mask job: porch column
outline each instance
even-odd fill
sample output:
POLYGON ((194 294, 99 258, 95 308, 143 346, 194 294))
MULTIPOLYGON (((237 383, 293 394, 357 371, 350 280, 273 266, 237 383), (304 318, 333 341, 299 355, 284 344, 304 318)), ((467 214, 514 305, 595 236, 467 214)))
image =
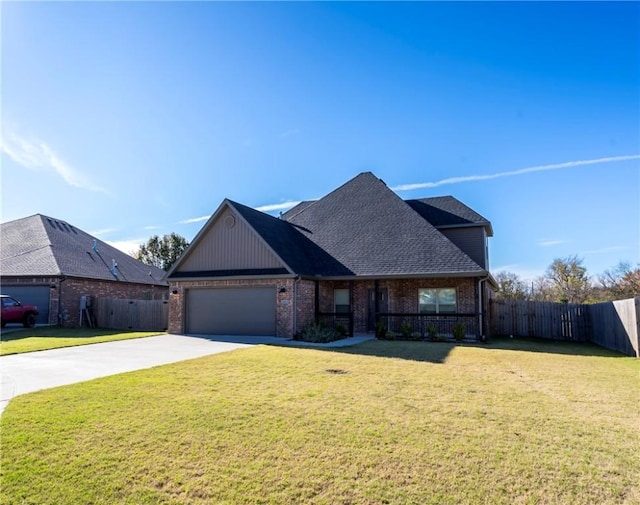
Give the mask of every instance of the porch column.
POLYGON ((380 309, 380 303, 379 284, 379 280, 374 280, 374 299, 375 297, 374 304, 374 331, 376 330, 379 322, 380 316, 379 317, 380 309))
POLYGON ((353 338, 354 332, 354 282, 352 279, 349 283, 349 298, 350 304, 349 325, 349 336, 353 338))

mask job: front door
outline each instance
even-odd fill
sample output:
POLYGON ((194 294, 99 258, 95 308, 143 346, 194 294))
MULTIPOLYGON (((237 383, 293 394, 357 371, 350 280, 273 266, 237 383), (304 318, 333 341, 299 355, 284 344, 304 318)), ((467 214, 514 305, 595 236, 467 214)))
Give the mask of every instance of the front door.
MULTIPOLYGON (((376 298, 376 293, 374 289, 370 289, 368 296, 369 303, 368 314, 368 320, 367 331, 375 331, 375 320, 376 298)), ((383 289, 378 289, 378 307, 380 313, 388 313, 388 292, 386 288, 381 288, 383 289)))

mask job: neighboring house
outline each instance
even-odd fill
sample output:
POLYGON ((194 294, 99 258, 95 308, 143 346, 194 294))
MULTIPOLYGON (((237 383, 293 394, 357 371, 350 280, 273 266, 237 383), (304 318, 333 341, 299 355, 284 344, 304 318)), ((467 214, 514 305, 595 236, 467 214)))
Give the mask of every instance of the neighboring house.
POLYGON ((429 324, 435 324, 439 333, 450 334, 454 323, 463 321, 468 335, 486 335, 488 299, 495 283, 488 272, 487 239, 493 234, 490 222, 451 196, 404 201, 371 173, 363 173, 317 201, 302 203, 276 218, 232 201, 224 200, 169 272, 170 298, 169 331, 175 333, 273 335, 291 338, 315 320, 335 326, 340 322, 350 334, 374 331, 377 322, 397 331, 402 323, 411 325, 411 331, 425 337, 429 324))
POLYGON ((0 224, 0 288, 3 294, 10 295, 25 303, 36 304, 39 310, 38 324, 56 324, 77 325, 80 320, 81 296, 140 299, 165 299, 168 295, 167 283, 164 279, 165 272, 155 267, 147 265, 61 220, 38 214, 32 216, 0 224))

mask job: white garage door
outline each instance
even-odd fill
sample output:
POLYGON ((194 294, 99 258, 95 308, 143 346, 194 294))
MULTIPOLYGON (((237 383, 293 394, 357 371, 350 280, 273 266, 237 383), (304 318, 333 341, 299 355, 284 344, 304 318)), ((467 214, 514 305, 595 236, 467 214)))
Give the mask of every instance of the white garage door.
POLYGON ((275 287, 243 288, 189 289, 186 293, 186 324, 187 332, 192 334, 276 336, 276 292, 275 287))
POLYGON ((49 314, 50 286, 22 286, 2 285, 2 294, 8 295, 25 304, 29 304, 37 306, 39 313, 37 317, 36 324, 48 324, 49 314))

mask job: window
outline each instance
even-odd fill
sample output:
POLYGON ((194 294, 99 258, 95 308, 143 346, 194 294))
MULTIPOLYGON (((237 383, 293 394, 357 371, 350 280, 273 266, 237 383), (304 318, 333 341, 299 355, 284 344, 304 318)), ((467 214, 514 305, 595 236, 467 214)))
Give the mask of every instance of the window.
POLYGON ((349 289, 334 289, 334 297, 335 313, 350 313, 350 302, 349 289))
POLYGON ((456 313, 456 292, 455 288, 422 288, 418 290, 419 308, 419 313, 429 313, 433 314, 446 313, 456 313))

